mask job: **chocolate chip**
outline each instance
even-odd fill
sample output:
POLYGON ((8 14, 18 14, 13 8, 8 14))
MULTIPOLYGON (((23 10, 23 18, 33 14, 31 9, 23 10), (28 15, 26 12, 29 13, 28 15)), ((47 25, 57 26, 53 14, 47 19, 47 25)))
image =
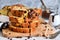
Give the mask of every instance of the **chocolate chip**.
POLYGON ((19 11, 20 13, 20 10, 19 11))
POLYGON ((9 37, 8 38, 9 40, 9 37))
POLYGON ((42 23, 40 23, 46 25, 48 23, 46 22, 42 23))
POLYGON ((38 23, 36 23, 36 26, 38 26, 38 23))
POLYGON ((21 37, 17 36, 19 37, 15 37, 18 38, 23 38, 21 37))
POLYGON ((12 40, 11 38, 10 40, 12 40))
POLYGON ((45 37, 45 35, 41 35, 44 37, 45 37))
POLYGON ((11 34, 10 32, 9 35, 11 34))
POLYGON ((34 26, 37 27, 39 26, 34 26))
POLYGON ((30 28, 30 26, 27 27, 30 28))
POLYGON ((47 28, 47 26, 44 27, 47 28))
POLYGON ((26 17, 22 18, 25 19, 26 19, 26 17))
POLYGON ((15 17, 14 19, 16 19, 15 17))
POLYGON ((23 33, 26 33, 26 31, 23 31, 23 33))
POLYGON ((23 12, 26 13, 26 11, 23 12))
POLYGON ((18 37, 21 38, 23 37, 18 37))
POLYGON ((13 12, 16 13, 16 11, 13 12))
POLYGON ((49 30, 49 29, 48 28, 48 30, 49 30))
POLYGON ((2 14, 1 12, 0 14, 2 14))
POLYGON ((24 22, 25 23, 26 23, 25 19, 24 22))
POLYGON ((23 26, 21 26, 21 24, 18 26, 17 27, 23 28, 23 26))
POLYGON ((31 29, 29 29, 29 33, 31 33, 31 29))
POLYGON ((35 16, 38 16, 38 13, 36 13, 35 16))
POLYGON ((25 40, 27 40, 26 38, 25 40))
POLYGON ((31 36, 28 36, 28 40, 30 37, 31 36))
POLYGON ((32 21, 27 22, 30 24, 31 22, 32 21))

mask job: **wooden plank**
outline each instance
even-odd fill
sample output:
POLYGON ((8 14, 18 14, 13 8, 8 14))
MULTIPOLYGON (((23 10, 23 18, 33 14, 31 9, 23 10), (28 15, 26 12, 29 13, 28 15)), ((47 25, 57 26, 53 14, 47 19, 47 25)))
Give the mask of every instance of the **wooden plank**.
POLYGON ((29 36, 29 33, 20 33, 11 31, 8 29, 3 29, 2 32, 3 36, 12 38, 16 37, 20 37, 29 36))

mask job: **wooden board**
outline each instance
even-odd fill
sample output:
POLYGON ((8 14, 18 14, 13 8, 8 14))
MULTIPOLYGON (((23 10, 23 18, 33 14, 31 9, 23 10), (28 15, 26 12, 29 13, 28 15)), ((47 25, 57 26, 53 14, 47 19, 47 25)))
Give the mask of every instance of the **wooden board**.
POLYGON ((31 32, 27 33, 15 32, 11 31, 8 29, 3 29, 2 32, 3 36, 12 38, 17 37, 21 37, 28 36, 26 37, 31 36, 43 36, 47 37, 50 36, 50 35, 55 33, 55 29, 48 24, 40 24, 40 26, 36 28, 31 28, 31 32))
POLYGON ((28 36, 31 34, 27 33, 19 33, 11 31, 8 29, 3 29, 2 32, 3 36, 13 38, 13 37, 17 37, 28 36))

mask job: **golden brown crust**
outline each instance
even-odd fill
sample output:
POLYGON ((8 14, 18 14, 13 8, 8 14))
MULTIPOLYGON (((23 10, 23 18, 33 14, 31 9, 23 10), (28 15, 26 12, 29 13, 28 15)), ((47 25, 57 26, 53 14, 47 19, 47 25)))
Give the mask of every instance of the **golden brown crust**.
POLYGON ((29 28, 25 28, 15 27, 11 25, 10 24, 9 28, 11 31, 23 33, 29 33, 29 28))

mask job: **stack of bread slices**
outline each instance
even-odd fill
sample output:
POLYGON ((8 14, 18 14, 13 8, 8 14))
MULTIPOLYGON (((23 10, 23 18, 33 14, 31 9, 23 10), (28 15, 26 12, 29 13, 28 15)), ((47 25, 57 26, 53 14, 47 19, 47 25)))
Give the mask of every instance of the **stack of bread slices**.
POLYGON ((52 28, 49 24, 44 21, 45 20, 41 18, 42 12, 42 10, 37 8, 28 8, 20 4, 16 4, 16 5, 9 6, 8 9, 8 14, 7 14, 9 17, 10 22, 9 27, 8 29, 3 29, 3 35, 7 37, 15 37, 28 36, 38 36, 36 35, 43 36, 48 36, 54 33, 54 28, 52 28), (50 32, 51 32, 51 33, 50 34, 50 32))

